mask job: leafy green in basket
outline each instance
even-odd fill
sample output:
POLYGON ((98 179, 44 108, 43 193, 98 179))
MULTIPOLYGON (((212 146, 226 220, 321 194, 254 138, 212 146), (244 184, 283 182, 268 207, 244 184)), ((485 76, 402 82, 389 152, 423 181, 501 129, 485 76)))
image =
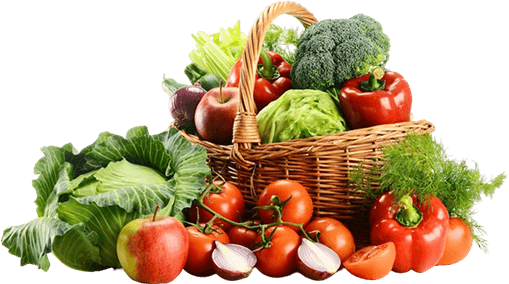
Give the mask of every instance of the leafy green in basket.
POLYGON ((372 199, 389 190, 395 195, 395 200, 399 200, 404 195, 416 193, 420 200, 427 200, 431 194, 439 198, 448 210, 450 217, 458 217, 473 229, 472 234, 479 247, 486 250, 486 241, 481 237, 484 233, 482 226, 478 224, 474 218, 475 211, 473 207, 485 197, 492 197, 496 189, 502 185, 506 177, 505 173, 500 174, 494 178, 488 179, 482 175, 477 165, 473 168, 468 167, 466 160, 457 161, 448 156, 443 145, 434 139, 431 134, 420 135, 412 133, 407 136, 405 140, 401 140, 382 149, 383 154, 382 158, 383 162, 376 165, 367 171, 361 167, 351 172, 350 177, 360 190, 364 191, 367 197, 372 199))
POLYGON ((258 130, 261 137, 262 143, 269 143, 282 142, 295 139, 312 137, 339 133, 346 130, 346 123, 339 111, 339 102, 338 98, 328 93, 316 90, 288 90, 278 99, 270 103, 257 114, 258 130))
POLYGON ((222 29, 217 33, 209 35, 201 31, 194 35, 193 36, 196 42, 197 49, 191 51, 189 55, 192 62, 209 73, 216 74, 222 79, 226 81, 229 73, 234 64, 241 56, 246 43, 247 37, 240 29, 240 20, 232 28, 222 29))
POLYGON ((297 28, 288 28, 279 26, 275 24, 271 24, 268 30, 265 35, 263 45, 263 49, 269 50, 279 54, 291 65, 293 65, 295 58, 295 54, 297 43, 299 39, 302 32, 297 28))
POLYGON ((147 128, 142 126, 130 129, 125 138, 108 132, 101 133, 96 141, 79 152, 70 143, 60 147, 51 146, 42 148, 44 155, 35 165, 35 173, 40 176, 32 182, 37 194, 37 218, 25 224, 8 228, 3 233, 2 244, 8 248, 9 252, 21 258, 21 265, 33 264, 47 272, 50 265, 47 254, 51 252, 64 264, 75 269, 85 271, 95 271, 110 267, 119 268, 120 264, 116 252, 116 243, 118 234, 125 224, 134 219, 151 215, 158 204, 163 205, 160 215, 181 216, 183 209, 191 206, 193 200, 197 199, 205 187, 205 176, 211 172, 206 163, 207 154, 204 148, 198 145, 193 145, 181 136, 177 129, 172 128, 168 131, 155 135, 149 135, 147 128))

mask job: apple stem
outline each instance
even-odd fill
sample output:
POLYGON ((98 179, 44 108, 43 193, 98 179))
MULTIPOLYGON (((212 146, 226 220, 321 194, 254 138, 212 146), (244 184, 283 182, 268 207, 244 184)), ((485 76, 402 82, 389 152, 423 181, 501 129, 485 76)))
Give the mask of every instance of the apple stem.
POLYGON ((220 87, 219 85, 220 91, 219 89, 221 101, 223 104, 225 101, 224 97, 223 96, 222 90, 224 82, 222 79, 220 82, 220 87))
POLYGON ((153 217, 153 220, 151 221, 155 222, 156 220, 157 213, 159 209, 161 206, 162 205, 158 204, 155 209, 153 217))

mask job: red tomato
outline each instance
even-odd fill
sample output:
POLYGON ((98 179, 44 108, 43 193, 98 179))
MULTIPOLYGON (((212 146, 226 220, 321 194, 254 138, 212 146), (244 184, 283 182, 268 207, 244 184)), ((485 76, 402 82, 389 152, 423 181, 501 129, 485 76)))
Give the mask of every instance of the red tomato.
MULTIPOLYGON (((223 191, 219 193, 209 193, 204 199, 203 203, 221 216, 235 222, 239 222, 240 218, 244 215, 245 209, 245 203, 241 192, 236 186, 226 181, 222 187, 221 187, 223 191)), ((189 222, 196 223, 199 213, 199 222, 204 223, 210 221, 214 216, 204 209, 193 205, 188 211, 189 222)), ((213 223, 221 226, 226 231, 233 226, 224 221, 217 219, 213 223)), ((214 185, 219 186, 224 181, 218 180, 214 181, 214 185)))
POLYGON ((319 238, 319 242, 327 246, 336 252, 340 258, 342 263, 351 255, 355 252, 355 243, 354 238, 351 232, 339 221, 335 219, 326 217, 321 217, 313 220, 305 226, 305 230, 311 237, 315 237, 317 233, 310 233, 313 231, 320 231, 319 238))
POLYGON ((438 264, 439 265, 448 265, 456 263, 464 259, 468 254, 471 248, 473 242, 473 238, 470 230, 468 226, 461 219, 457 218, 450 218, 448 227, 446 235, 446 242, 443 255, 438 264))
POLYGON ((343 264, 344 266, 351 274, 364 279, 373 280, 379 279, 389 274, 392 269, 396 256, 396 249, 394 243, 388 242, 377 246, 368 246, 359 250, 350 256, 343 264))
MULTIPOLYGON (((209 276, 215 274, 212 261, 212 253, 215 247, 213 242, 216 240, 222 243, 229 243, 229 236, 219 227, 213 224, 212 228, 215 230, 209 234, 201 233, 196 227, 192 226, 186 228, 189 239, 189 248, 188 257, 184 269, 187 273, 197 276, 209 276)), ((202 227, 206 224, 200 224, 202 227)))
MULTIPOLYGON (((313 205, 311 197, 305 188, 298 182, 290 180, 279 180, 270 184, 264 189, 259 197, 258 206, 264 206, 271 205, 271 197, 275 195, 279 197, 281 203, 291 197, 288 203, 283 208, 282 221, 306 225, 312 217, 313 211, 313 205)), ((274 210, 262 209, 258 209, 258 213, 262 223, 271 223, 275 221, 274 217, 274 210)), ((296 231, 298 231, 298 227, 292 226, 290 227, 296 231)))
MULTIPOLYGON (((277 227, 271 227, 264 232, 266 237, 270 236, 271 232, 275 230, 270 241, 271 243, 270 247, 256 251, 257 262, 256 267, 263 274, 272 277, 282 277, 290 275, 297 271, 297 257, 298 247, 300 246, 301 240, 300 236, 292 229, 286 226, 281 226, 277 227)), ((261 242, 261 236, 258 236, 256 242, 261 242)))
MULTIPOLYGON (((230 241, 230 243, 234 244, 238 244, 246 247, 251 249, 253 244, 254 244, 258 236, 258 232, 256 230, 252 230, 244 228, 244 227, 235 226, 233 227, 227 231, 230 241)), ((260 224, 260 220, 255 220, 252 225, 260 224)))

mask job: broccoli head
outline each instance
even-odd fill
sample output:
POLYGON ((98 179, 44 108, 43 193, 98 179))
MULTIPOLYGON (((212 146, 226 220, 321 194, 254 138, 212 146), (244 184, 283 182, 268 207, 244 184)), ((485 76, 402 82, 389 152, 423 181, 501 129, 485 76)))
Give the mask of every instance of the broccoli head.
POLYGON ((331 88, 340 88, 343 82, 350 78, 359 77, 365 74, 374 66, 384 67, 388 60, 390 44, 388 36, 383 33, 381 24, 369 16, 359 14, 347 19, 328 19, 313 24, 304 31, 298 42, 293 66, 291 70, 292 83, 294 88, 305 89, 315 89, 329 92, 331 88))

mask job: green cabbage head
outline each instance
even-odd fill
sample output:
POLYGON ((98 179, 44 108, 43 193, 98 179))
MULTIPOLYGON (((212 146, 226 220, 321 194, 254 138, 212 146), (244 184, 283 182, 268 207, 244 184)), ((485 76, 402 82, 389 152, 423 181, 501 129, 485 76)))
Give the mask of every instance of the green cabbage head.
POLYGON ((161 205, 160 215, 180 217, 184 209, 189 207, 205 187, 205 177, 211 172, 206 163, 207 155, 205 149, 198 145, 193 145, 174 128, 157 135, 149 135, 147 127, 141 126, 130 129, 124 137, 106 132, 100 134, 96 141, 79 152, 70 143, 60 147, 51 146, 41 148, 44 155, 36 164, 34 171, 40 176, 32 182, 37 194, 36 202, 38 218, 25 224, 8 228, 3 233, 2 244, 8 248, 10 253, 21 258, 21 265, 33 264, 46 271, 50 268, 47 253, 53 253, 62 263, 77 270, 90 271, 121 267, 116 252, 116 241, 121 228, 131 220, 152 215, 157 205, 161 205))

